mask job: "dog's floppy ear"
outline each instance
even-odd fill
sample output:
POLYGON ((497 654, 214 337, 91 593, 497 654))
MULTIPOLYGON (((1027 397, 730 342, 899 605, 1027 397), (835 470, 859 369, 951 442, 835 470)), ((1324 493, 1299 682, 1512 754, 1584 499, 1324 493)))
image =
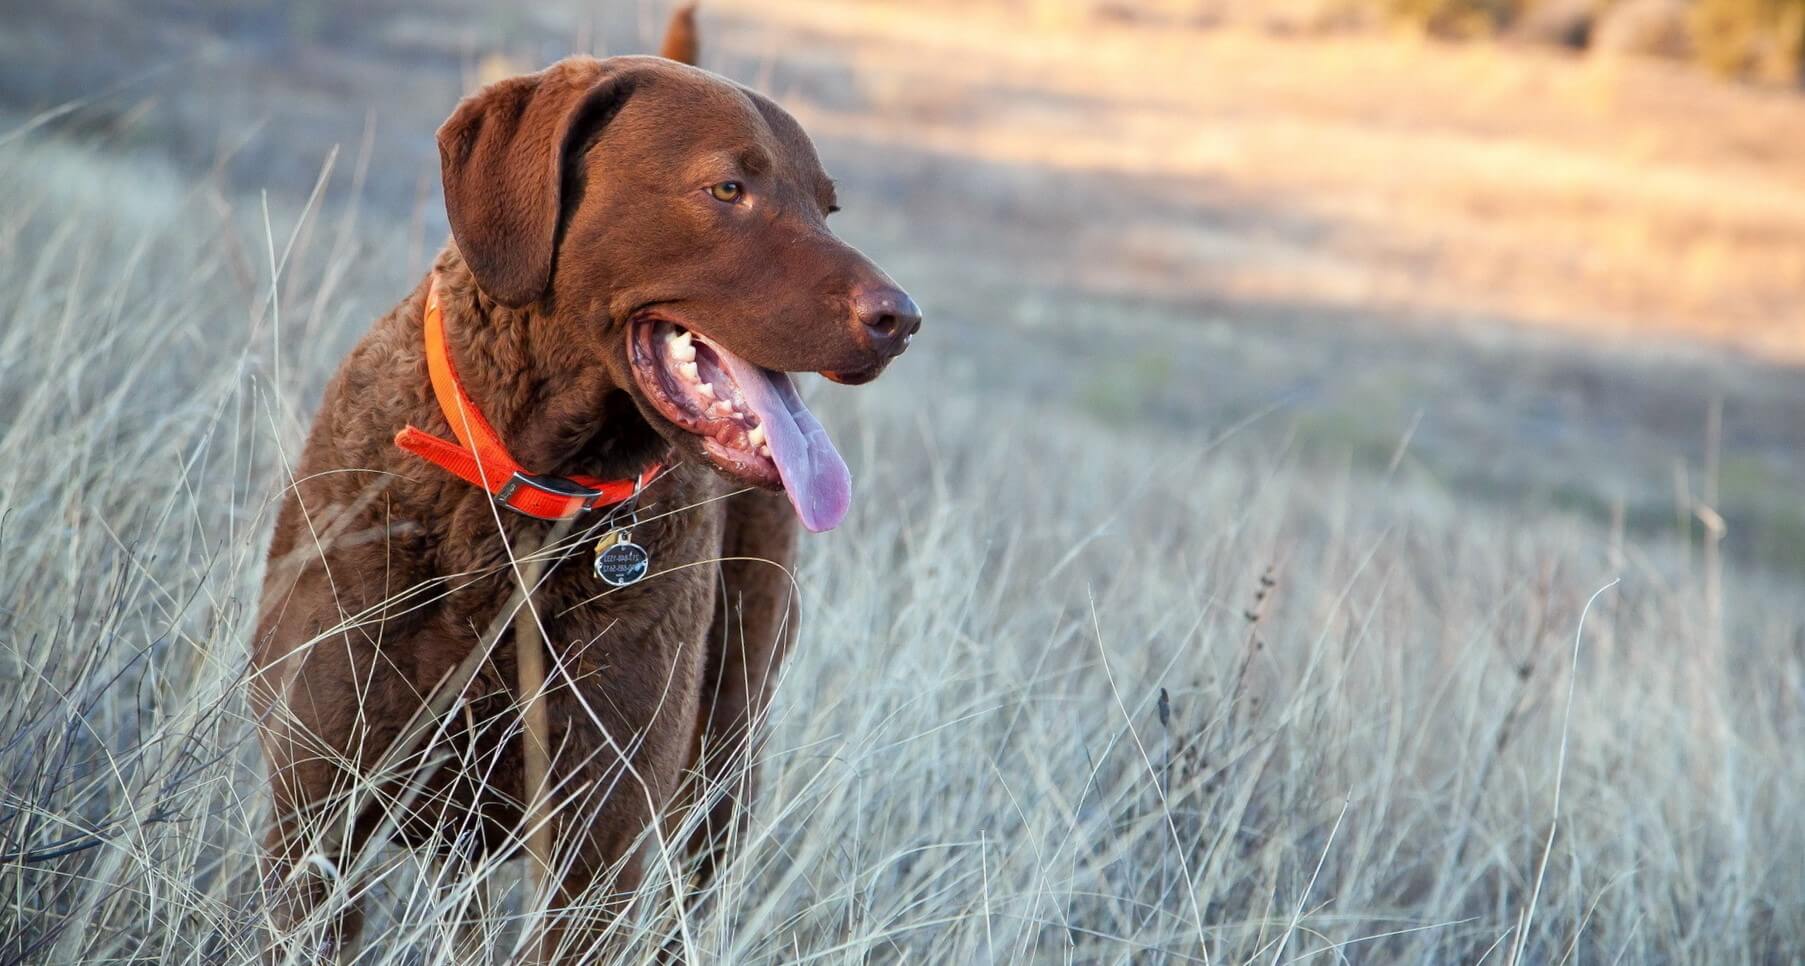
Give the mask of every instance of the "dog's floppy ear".
POLYGON ((549 284, 560 227, 567 160, 592 129, 616 112, 632 86, 601 62, 585 59, 564 62, 533 75, 511 78, 489 85, 461 102, 437 133, 447 214, 456 244, 480 289, 504 306, 521 307, 539 299, 549 284))
POLYGON ((689 2, 676 9, 669 20, 660 53, 664 58, 691 65, 699 63, 699 36, 695 16, 697 3, 689 2))

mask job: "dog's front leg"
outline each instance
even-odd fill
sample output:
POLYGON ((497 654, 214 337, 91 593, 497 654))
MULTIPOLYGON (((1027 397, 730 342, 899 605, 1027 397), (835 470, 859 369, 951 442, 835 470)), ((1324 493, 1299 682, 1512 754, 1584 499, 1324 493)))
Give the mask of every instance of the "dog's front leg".
POLYGON ((540 879, 550 883, 542 931, 543 962, 591 962, 623 951, 644 937, 631 936, 627 914, 635 901, 649 901, 640 888, 653 862, 672 875, 682 876, 682 849, 664 840, 662 822, 689 762, 702 673, 701 623, 710 611, 704 607, 698 620, 667 623, 637 644, 598 642, 581 655, 551 662, 552 784, 549 799, 555 843, 552 866, 540 879))
POLYGON ((685 791, 686 807, 703 810, 693 822, 686 849, 697 864, 698 885, 710 881, 732 845, 742 834, 758 790, 757 755, 763 720, 781 663, 796 633, 798 609, 792 573, 798 527, 783 495, 751 490, 728 499, 721 554, 720 594, 710 632, 690 784, 685 791))

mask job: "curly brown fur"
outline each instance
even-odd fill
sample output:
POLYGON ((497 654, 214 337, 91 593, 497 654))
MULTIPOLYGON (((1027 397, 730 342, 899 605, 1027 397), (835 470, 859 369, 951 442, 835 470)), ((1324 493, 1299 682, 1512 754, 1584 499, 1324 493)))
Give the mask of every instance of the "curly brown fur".
MULTIPOLYGON (((658 415, 632 375, 625 344, 631 321, 650 304, 769 370, 876 373, 902 346, 875 342, 858 312, 860 294, 875 288, 907 300, 879 270, 825 228, 833 190, 800 127, 769 100, 705 72, 657 58, 568 59, 539 74, 500 82, 461 103, 439 134, 453 240, 434 263, 453 360, 470 395, 520 462, 536 473, 628 478, 657 460, 669 467, 644 493, 633 539, 651 552, 654 576, 614 591, 592 579, 587 552, 553 564, 531 598, 546 637, 554 794, 557 850, 572 861, 555 893, 566 904, 607 878, 611 890, 631 891, 642 873, 631 847, 657 816, 690 799, 686 774, 727 775, 741 763, 796 621, 790 574, 798 527, 783 494, 744 487, 710 466, 693 438, 658 415), (730 175, 758 193, 756 213, 717 211, 701 187, 730 175)), ((275 808, 266 844, 278 931, 312 917, 325 889, 304 860, 353 786, 376 784, 386 795, 356 816, 332 861, 342 862, 391 821, 401 842, 444 850, 505 850, 518 843, 523 784, 512 637, 505 637, 429 747, 411 755, 451 757, 416 783, 370 772, 426 698, 501 613, 516 580, 509 554, 537 547, 553 525, 497 508, 486 493, 396 448, 393 436, 406 424, 451 437, 430 383, 421 339, 426 280, 371 328, 330 382, 276 524, 260 608, 250 691, 270 769, 275 808)), ((711 811, 693 846, 711 866, 751 792, 749 781, 711 811)), ((339 942, 357 932, 354 909, 334 929, 339 942)))

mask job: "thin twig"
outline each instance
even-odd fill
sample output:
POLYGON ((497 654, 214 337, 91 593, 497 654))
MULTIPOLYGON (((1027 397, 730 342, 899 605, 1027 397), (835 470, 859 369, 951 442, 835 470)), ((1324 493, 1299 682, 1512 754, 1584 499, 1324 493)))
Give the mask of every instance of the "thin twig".
MULTIPOLYGON (((548 711, 545 696, 545 640, 535 613, 528 607, 522 607, 516 614, 515 652, 518 688, 523 702, 523 754, 526 791, 526 850, 529 861, 529 872, 535 893, 542 894, 552 868, 552 831, 547 812, 549 767, 550 763, 548 711)), ((560 541, 572 523, 568 519, 557 522, 544 542, 551 544, 560 541)), ((542 962, 545 954, 540 943, 528 943, 524 954, 528 963, 542 962)), ((544 561, 529 562, 525 585, 535 584, 544 561)))

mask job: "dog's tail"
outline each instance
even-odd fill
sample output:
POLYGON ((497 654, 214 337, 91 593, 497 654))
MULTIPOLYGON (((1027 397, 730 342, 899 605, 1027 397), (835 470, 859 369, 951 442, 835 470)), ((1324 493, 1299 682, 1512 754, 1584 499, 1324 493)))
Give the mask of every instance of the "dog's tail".
POLYGON ((662 57, 683 63, 694 65, 698 63, 700 50, 699 36, 695 16, 697 3, 692 1, 678 7, 671 16, 660 51, 662 57))

